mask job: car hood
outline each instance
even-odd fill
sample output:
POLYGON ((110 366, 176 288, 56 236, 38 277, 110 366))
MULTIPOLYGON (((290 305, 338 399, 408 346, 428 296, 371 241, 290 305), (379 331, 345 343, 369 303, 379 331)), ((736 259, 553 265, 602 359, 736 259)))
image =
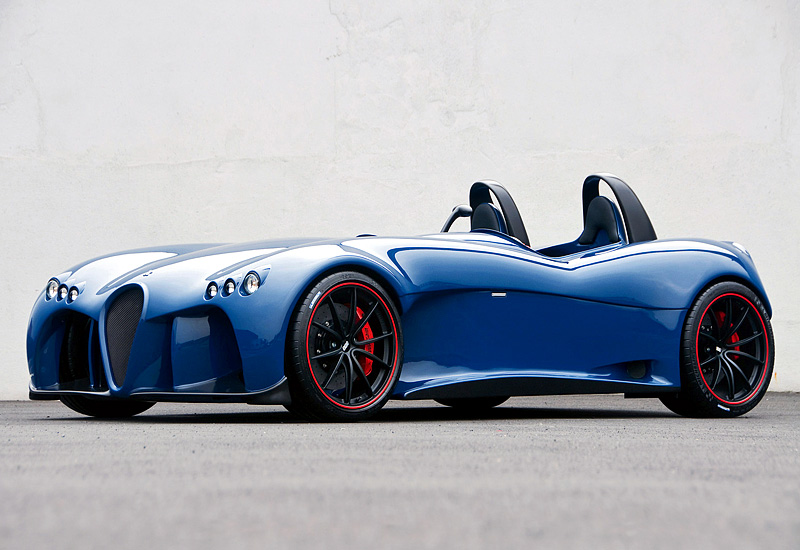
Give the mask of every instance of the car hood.
POLYGON ((87 285, 93 286, 92 291, 102 294, 138 277, 155 274, 164 275, 191 270, 196 273, 207 271, 209 275, 233 271, 242 266, 255 263, 287 249, 319 244, 338 244, 342 239, 297 238, 293 239, 277 239, 231 244, 214 243, 169 245, 129 250, 97 257, 74 266, 56 276, 61 283, 69 286, 76 285, 83 291, 82 286, 87 285))

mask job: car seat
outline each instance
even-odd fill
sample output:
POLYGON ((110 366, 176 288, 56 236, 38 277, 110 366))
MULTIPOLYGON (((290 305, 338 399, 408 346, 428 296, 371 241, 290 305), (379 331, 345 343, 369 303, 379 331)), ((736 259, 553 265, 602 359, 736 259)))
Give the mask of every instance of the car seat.
POLYGON ((597 246, 620 242, 622 230, 621 216, 615 204, 607 198, 602 196, 596 196, 590 203, 587 211, 584 229, 578 240, 579 245, 590 245, 597 246))
POLYGON ((484 202, 475 207, 471 217, 471 230, 486 229, 497 231, 508 235, 507 227, 503 215, 500 211, 494 204, 488 202, 484 202))

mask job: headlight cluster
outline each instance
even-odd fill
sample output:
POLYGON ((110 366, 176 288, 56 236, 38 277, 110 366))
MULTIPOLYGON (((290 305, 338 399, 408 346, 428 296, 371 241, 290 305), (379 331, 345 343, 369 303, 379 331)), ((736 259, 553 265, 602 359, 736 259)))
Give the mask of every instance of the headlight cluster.
POLYGON ((56 279, 51 279, 47 284, 46 289, 46 293, 45 295, 48 300, 55 298, 58 292, 59 286, 59 281, 56 279))
POLYGON ((223 294, 226 296, 232 295, 235 290, 236 286, 236 283, 231 279, 227 279, 229 280, 226 280, 223 286, 223 294))
POLYGON ((207 297, 210 298, 214 298, 218 293, 218 287, 216 283, 212 282, 207 286, 206 293, 207 297))
POLYGON ((51 300, 55 299, 59 301, 65 300, 70 303, 77 299, 80 294, 80 290, 74 286, 70 288, 65 284, 61 284, 56 278, 52 278, 48 282, 45 289, 45 300, 51 300))
POLYGON ((260 279, 258 275, 254 272, 250 272, 245 276, 242 287, 242 291, 247 295, 250 295, 257 291, 260 286, 260 279))
MULTIPOLYGON (((216 282, 211 282, 207 285, 205 293, 206 299, 211 299, 220 294, 224 297, 231 296, 236 292, 237 284, 234 279, 230 278, 223 282, 221 289, 216 282)), ((259 289, 261 284, 261 279, 257 273, 250 271, 244 278, 239 288, 242 295, 247 296, 251 295, 259 289)))

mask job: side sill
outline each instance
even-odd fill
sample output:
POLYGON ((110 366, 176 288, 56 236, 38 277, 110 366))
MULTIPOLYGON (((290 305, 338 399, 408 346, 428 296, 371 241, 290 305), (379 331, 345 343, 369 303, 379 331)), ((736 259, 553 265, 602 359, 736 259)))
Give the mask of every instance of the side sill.
POLYGON ((665 392, 638 393, 625 393, 624 396, 625 399, 656 398, 659 398, 669 396, 673 396, 680 392, 676 389, 675 391, 665 392))
POLYGON ((475 379, 412 389, 394 398, 407 399, 433 399, 508 396, 533 396, 585 394, 611 394, 618 393, 640 397, 658 397, 667 393, 675 393, 680 389, 642 383, 606 380, 594 380, 532 376, 518 376, 516 377, 507 377, 475 379))

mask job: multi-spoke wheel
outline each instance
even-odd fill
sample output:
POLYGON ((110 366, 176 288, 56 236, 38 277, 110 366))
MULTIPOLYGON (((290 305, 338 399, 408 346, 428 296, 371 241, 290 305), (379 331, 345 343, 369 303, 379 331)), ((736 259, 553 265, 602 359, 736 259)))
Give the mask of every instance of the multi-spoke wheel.
POLYGON ((665 405, 675 412, 689 416, 738 416, 750 410, 760 401, 767 389, 773 366, 774 344, 771 325, 766 310, 757 295, 739 283, 725 282, 712 286, 698 297, 687 315, 682 340, 681 373, 681 390, 679 394, 662 398, 665 405))
POLYGON ((342 272, 326 277, 311 289, 296 311, 289 336, 289 355, 286 367, 292 398, 291 410, 316 420, 361 420, 375 414, 388 399, 399 374, 402 357, 402 335, 395 306, 378 283, 367 276, 354 272, 342 272))

